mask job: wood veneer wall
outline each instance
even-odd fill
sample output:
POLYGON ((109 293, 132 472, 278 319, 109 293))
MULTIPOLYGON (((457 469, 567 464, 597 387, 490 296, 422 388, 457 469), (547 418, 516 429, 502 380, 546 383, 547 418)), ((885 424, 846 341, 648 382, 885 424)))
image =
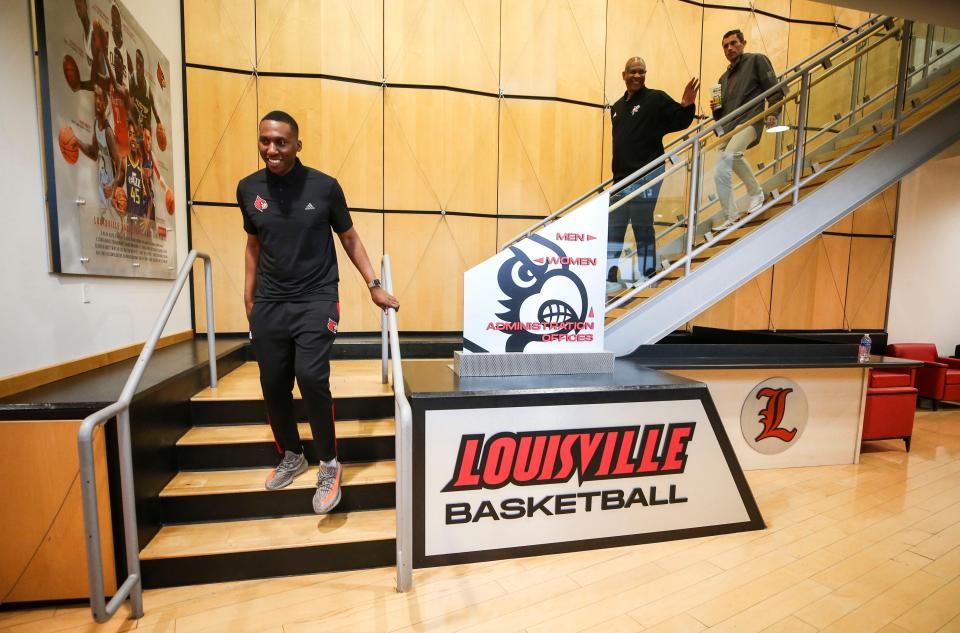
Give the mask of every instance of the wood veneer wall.
MULTIPOLYGON (((4 484, 0 497, 0 506, 4 509, 0 532, 0 603, 15 603, 85 598, 89 596, 77 443, 80 420, 0 421, 0 444, 3 455, 0 461, 0 475, 4 484)), ((106 595, 112 595, 116 588, 106 454, 102 428, 95 432, 94 447, 103 570, 106 595)))
MULTIPOLYGON (((244 237, 234 195, 237 180, 260 167, 255 142, 257 119, 272 108, 287 109, 301 122, 304 162, 333 175, 342 183, 358 229, 374 262, 387 250, 393 260, 395 286, 403 304, 399 325, 406 331, 459 331, 462 326, 462 272, 495 253, 498 245, 610 175, 610 123, 603 106, 622 95, 621 64, 633 54, 646 58, 649 84, 678 98, 688 77, 702 76, 701 112, 709 99, 709 88, 726 66, 719 44, 725 30, 742 28, 750 50, 767 53, 779 71, 797 62, 867 17, 864 13, 804 0, 728 0, 705 5, 689 0, 184 0, 192 245, 215 256, 216 328, 223 332, 247 330, 242 302, 244 237)), ((894 188, 700 316, 695 323, 734 328, 883 328, 896 207, 894 188)), ((342 331, 375 331, 380 320, 358 275, 341 254, 342 331)), ((664 189, 657 215, 670 220, 672 183, 664 189)), ((813 106, 814 116, 832 116, 835 105, 824 100, 813 106)), ((772 140, 764 139, 750 160, 773 154, 772 140)), ((206 324, 202 301, 197 301, 197 326, 206 324)))

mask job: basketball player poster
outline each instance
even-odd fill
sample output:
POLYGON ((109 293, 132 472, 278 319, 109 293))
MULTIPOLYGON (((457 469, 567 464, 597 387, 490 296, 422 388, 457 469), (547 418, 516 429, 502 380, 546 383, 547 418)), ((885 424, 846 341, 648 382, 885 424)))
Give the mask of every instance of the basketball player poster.
POLYGON ((170 278, 176 277, 176 197, 173 188, 173 150, 167 130, 171 122, 171 95, 167 80, 170 75, 169 63, 147 33, 119 0, 35 0, 39 55, 41 103, 45 141, 45 169, 53 272, 131 277, 170 278))

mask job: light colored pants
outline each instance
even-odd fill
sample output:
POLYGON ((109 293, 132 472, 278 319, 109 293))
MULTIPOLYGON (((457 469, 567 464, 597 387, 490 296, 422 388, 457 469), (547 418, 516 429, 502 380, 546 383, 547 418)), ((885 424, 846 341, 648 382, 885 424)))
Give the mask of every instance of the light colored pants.
POLYGON ((732 184, 732 172, 736 173, 746 187, 749 195, 753 196, 762 192, 761 188, 744 156, 744 152, 748 146, 756 140, 756 132, 753 126, 748 126, 735 133, 729 140, 719 146, 718 160, 714 176, 717 194, 721 207, 720 214, 727 219, 732 219, 738 216, 738 210, 732 184))

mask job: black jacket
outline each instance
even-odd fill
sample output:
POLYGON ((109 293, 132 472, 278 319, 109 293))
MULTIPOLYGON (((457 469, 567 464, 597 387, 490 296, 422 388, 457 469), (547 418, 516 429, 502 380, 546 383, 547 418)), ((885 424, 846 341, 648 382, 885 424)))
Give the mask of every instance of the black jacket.
POLYGON ((664 153, 663 136, 668 133, 682 130, 690 126, 695 114, 695 104, 683 107, 662 91, 643 87, 631 97, 627 92, 611 106, 612 134, 613 138, 612 169, 615 180, 620 180, 644 166, 664 153))

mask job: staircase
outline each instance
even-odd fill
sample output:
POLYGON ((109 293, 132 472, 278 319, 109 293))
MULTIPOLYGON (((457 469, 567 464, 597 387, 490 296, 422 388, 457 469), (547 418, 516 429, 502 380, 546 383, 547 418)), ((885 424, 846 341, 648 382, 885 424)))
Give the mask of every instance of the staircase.
MULTIPOLYGON (((380 360, 332 360, 331 384, 337 415, 338 452, 344 465, 341 502, 331 515, 314 516, 310 503, 316 486, 317 470, 309 425, 301 422, 299 429, 310 468, 284 490, 266 491, 264 481, 279 459, 264 409, 256 362, 248 362, 222 378, 216 390, 206 389, 191 398, 192 427, 176 444, 179 471, 160 494, 163 527, 139 553, 145 587, 158 587, 394 565, 396 557, 394 431, 392 386, 381 383, 380 360)), ((294 391, 297 419, 305 418, 298 392, 294 391)))
MULTIPOLYGON (((749 125, 773 113, 788 127, 769 152, 762 146, 745 154, 767 196, 764 206, 743 212, 733 226, 714 228, 722 223, 712 181, 713 165, 720 142, 720 126, 731 127, 727 121, 705 122, 667 146, 666 154, 610 188, 611 195, 662 165, 666 173, 635 192, 634 196, 661 181, 660 209, 665 206, 664 191, 683 191, 665 202, 675 209, 675 222, 656 236, 661 269, 651 278, 607 289, 605 347, 622 357, 669 334, 825 230, 960 138, 960 42, 933 41, 934 27, 877 15, 784 73, 778 86, 788 96, 743 124, 749 125)), ((529 230, 528 234, 590 198, 592 191, 529 230)), ((764 94, 742 108, 743 112, 764 101, 764 94)), ((637 268, 633 252, 630 267, 637 268)))
POLYGON ((718 202, 702 192, 709 188, 700 165, 718 146, 710 126, 698 133, 671 160, 687 168, 689 213, 682 218, 682 235, 658 241, 658 249, 679 255, 676 261, 664 261, 664 269, 653 278, 608 295, 606 346, 619 355, 630 354, 638 345, 654 343, 783 258, 960 138, 960 64, 957 60, 958 44, 931 49, 906 21, 885 19, 862 33, 862 39, 799 68, 783 81, 788 93, 786 102, 766 109, 771 113, 782 107, 781 119, 796 121, 791 144, 780 147, 759 179, 768 196, 766 203, 721 232, 715 230, 718 202), (851 110, 838 112, 826 120, 810 116, 819 99, 832 98, 830 80, 851 65, 856 77, 864 67, 882 68, 867 80, 868 86, 852 85, 851 110), (927 49, 922 62, 911 64, 921 48, 927 49))

